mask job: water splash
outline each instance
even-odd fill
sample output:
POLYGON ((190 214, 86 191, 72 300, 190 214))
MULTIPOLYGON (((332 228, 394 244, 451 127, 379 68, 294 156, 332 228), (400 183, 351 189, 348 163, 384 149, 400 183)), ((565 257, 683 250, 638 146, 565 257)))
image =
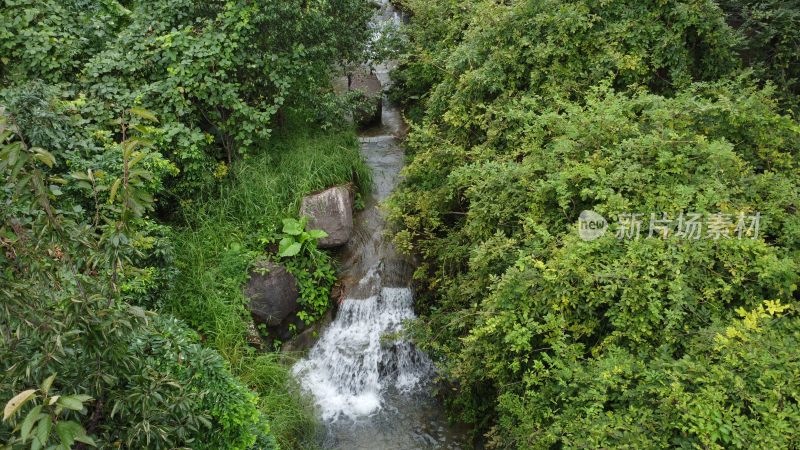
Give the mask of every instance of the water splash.
POLYGON ((304 386, 314 395, 324 420, 331 422, 345 416, 353 420, 377 412, 382 406, 384 393, 392 388, 402 392, 410 392, 430 377, 432 368, 429 360, 410 343, 400 340, 384 339, 388 335, 400 332, 404 321, 414 319, 411 290, 404 288, 382 288, 379 294, 365 299, 347 299, 342 303, 336 319, 323 333, 319 341, 311 351, 308 357, 295 365, 294 371, 304 386))

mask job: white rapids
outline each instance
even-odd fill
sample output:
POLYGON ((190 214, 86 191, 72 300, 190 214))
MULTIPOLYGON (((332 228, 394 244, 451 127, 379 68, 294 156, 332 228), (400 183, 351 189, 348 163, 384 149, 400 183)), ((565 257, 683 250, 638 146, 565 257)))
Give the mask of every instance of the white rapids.
POLYGON ((305 388, 313 394, 324 420, 329 421, 344 417, 355 419, 375 413, 382 407, 383 395, 387 389, 394 388, 401 392, 410 392, 430 377, 432 366, 427 357, 412 345, 391 335, 400 332, 404 321, 414 318, 411 290, 407 288, 382 288, 379 294, 365 299, 347 299, 342 302, 335 321, 326 329, 307 357, 296 364, 293 370, 305 388))
MULTIPOLYGON (((364 197, 364 208, 354 214, 354 230, 352 238, 337 254, 340 264, 340 278, 345 298, 340 305, 335 318, 322 332, 319 339, 306 356, 295 364, 293 371, 304 390, 312 394, 324 426, 319 435, 319 447, 328 450, 463 450, 463 430, 450 425, 440 403, 433 397, 436 389, 434 367, 430 359, 402 337, 404 323, 414 319, 412 291, 413 262, 396 252, 387 229, 382 204, 398 184, 405 157, 400 141, 407 128, 398 109, 384 98, 381 126, 360 133, 361 152, 372 173, 372 189, 364 197)), ((401 23, 401 15, 388 0, 379 0, 380 8, 375 15, 373 23, 377 31, 401 23)), ((394 63, 375 65, 374 72, 384 87, 390 84, 389 72, 394 63)))

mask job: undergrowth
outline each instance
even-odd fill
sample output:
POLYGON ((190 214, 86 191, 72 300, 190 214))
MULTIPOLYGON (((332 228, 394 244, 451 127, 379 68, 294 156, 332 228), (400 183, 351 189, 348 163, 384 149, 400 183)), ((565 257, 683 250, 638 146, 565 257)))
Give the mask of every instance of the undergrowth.
POLYGON ((338 184, 353 182, 358 186, 369 186, 369 173, 360 156, 356 139, 352 131, 319 131, 311 129, 297 119, 274 136, 262 152, 233 166, 227 178, 216 190, 203 193, 200 200, 183 204, 181 208, 185 225, 175 233, 176 264, 180 271, 165 302, 164 309, 185 320, 201 333, 207 345, 216 349, 229 361, 232 371, 260 395, 260 408, 270 420, 271 430, 283 448, 307 447, 313 437, 315 422, 308 404, 299 393, 289 374, 287 357, 276 354, 255 354, 247 342, 247 327, 250 320, 241 287, 245 281, 250 263, 265 252, 258 241, 279 231, 283 218, 297 216, 300 201, 304 195, 338 184))

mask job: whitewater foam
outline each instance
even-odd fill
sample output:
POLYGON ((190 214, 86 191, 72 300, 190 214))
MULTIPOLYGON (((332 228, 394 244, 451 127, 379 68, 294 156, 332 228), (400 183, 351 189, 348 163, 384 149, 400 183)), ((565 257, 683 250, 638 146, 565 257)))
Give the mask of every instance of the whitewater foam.
POLYGON ((383 394, 391 388, 406 392, 416 389, 421 383, 428 379, 432 369, 429 359, 408 342, 395 339, 403 326, 403 322, 414 318, 411 290, 405 288, 382 288, 379 294, 365 299, 347 299, 343 301, 335 320, 324 332, 307 357, 296 364, 293 370, 305 388, 313 394, 324 420, 332 421, 344 417, 355 419, 375 413, 382 407, 383 394))

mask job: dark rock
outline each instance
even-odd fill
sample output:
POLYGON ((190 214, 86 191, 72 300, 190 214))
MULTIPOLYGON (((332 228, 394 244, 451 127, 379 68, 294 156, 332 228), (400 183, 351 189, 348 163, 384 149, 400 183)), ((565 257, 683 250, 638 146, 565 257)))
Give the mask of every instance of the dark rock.
POLYGON ((303 329, 290 339, 284 342, 281 351, 286 352, 300 352, 308 350, 318 341, 322 331, 334 320, 334 308, 330 308, 326 314, 319 320, 309 326, 303 326, 303 329))
POLYGON ((353 232, 353 201, 350 190, 345 186, 337 186, 322 192, 304 197, 301 204, 300 214, 309 218, 307 228, 324 230, 329 236, 318 241, 319 248, 329 248, 343 245, 349 241, 353 232))
POLYGON ((296 278, 282 266, 272 262, 263 262, 258 264, 250 275, 250 279, 245 288, 245 296, 249 299, 248 308, 256 322, 264 324, 268 327, 275 327, 279 325, 294 312, 298 309, 298 302, 299 294, 296 278))
POLYGON ((354 114, 354 120, 357 125, 361 127, 368 127, 380 125, 382 118, 382 86, 380 81, 374 73, 358 72, 349 77, 349 90, 354 91, 361 91, 366 95, 367 101, 362 108, 359 108, 354 114))
POLYGON ((358 70, 349 77, 349 90, 353 91, 355 90, 359 90, 370 96, 375 96, 382 95, 382 85, 376 74, 372 72, 368 72, 365 70, 358 70))
POLYGON ((344 76, 333 78, 332 83, 335 93, 342 95, 350 91, 359 91, 363 93, 367 100, 350 115, 346 117, 347 120, 354 123, 361 128, 366 128, 381 124, 382 119, 383 87, 377 75, 365 68, 360 67, 344 76))

